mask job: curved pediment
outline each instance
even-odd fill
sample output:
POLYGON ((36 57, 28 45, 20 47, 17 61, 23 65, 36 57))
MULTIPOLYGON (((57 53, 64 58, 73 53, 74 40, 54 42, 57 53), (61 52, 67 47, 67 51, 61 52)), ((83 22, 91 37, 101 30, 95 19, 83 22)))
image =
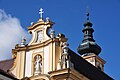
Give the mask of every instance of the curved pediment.
POLYGON ((30 30, 34 29, 38 26, 43 25, 51 25, 47 27, 53 27, 51 26, 55 23, 54 22, 48 21, 44 22, 44 20, 40 18, 38 21, 39 22, 33 23, 30 27, 29 25, 28 30, 30 30))
POLYGON ((31 45, 44 42, 45 41, 50 39, 49 32, 49 30, 47 29, 52 28, 52 26, 54 23, 50 21, 51 20, 47 18, 45 22, 42 18, 40 18, 37 23, 34 24, 34 23, 30 26, 28 27, 28 31, 31 35, 32 33, 32 38, 28 45, 31 45))

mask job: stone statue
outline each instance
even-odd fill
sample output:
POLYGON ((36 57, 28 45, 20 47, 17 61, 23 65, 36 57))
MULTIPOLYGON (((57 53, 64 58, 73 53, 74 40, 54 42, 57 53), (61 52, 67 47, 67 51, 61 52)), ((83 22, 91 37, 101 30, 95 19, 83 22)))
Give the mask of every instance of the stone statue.
POLYGON ((55 32, 52 28, 50 32, 50 37, 53 38, 55 37, 55 32))
POLYGON ((68 48, 69 44, 66 42, 64 42, 62 46, 63 54, 62 52, 61 61, 61 65, 62 69, 67 68, 68 68, 69 64, 68 63, 69 58, 68 55, 68 48))
POLYGON ((68 48, 69 44, 66 42, 63 43, 62 51, 63 49, 63 54, 68 54, 68 48))
POLYGON ((27 38, 23 37, 21 42, 21 46, 25 46, 26 44, 26 39, 27 38))
POLYGON ((42 70, 42 59, 40 55, 38 55, 34 58, 36 58, 35 61, 34 65, 35 71, 35 75, 37 75, 41 74, 42 70))
POLYGON ((37 42, 41 42, 43 39, 43 35, 42 30, 41 30, 37 32, 37 42))

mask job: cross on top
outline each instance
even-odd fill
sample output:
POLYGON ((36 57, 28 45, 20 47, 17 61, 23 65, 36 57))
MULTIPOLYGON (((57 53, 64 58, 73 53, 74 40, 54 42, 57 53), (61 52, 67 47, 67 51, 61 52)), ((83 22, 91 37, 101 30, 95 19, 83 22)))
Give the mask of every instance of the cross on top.
POLYGON ((40 18, 44 17, 43 16, 43 12, 44 13, 42 8, 40 8, 39 13, 40 14, 40 18))

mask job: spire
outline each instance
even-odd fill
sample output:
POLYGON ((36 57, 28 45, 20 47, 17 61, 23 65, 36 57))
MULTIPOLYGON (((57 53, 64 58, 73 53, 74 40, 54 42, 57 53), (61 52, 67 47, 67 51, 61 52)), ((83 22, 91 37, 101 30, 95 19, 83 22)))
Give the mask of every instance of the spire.
POLYGON ((94 38, 93 40, 93 35, 94 29, 92 27, 93 24, 91 23, 89 19, 89 15, 90 15, 88 11, 86 14, 87 18, 86 22, 84 24, 84 29, 82 31, 84 34, 84 39, 83 39, 81 44, 79 46, 77 50, 78 50, 78 54, 79 52, 82 56, 83 55, 95 54, 98 55, 101 51, 100 45, 99 47, 97 44, 96 45, 94 38))
POLYGON ((88 21, 89 19, 89 12, 86 13, 87 19, 88 21))
POLYGON ((83 42, 91 41, 95 42, 95 40, 93 38, 93 33, 94 31, 92 27, 93 24, 90 22, 89 17, 89 12, 86 13, 87 18, 86 22, 84 24, 84 29, 81 31, 84 33, 84 37, 83 42))
POLYGON ((89 7, 87 5, 86 16, 87 16, 87 20, 89 20, 89 7))

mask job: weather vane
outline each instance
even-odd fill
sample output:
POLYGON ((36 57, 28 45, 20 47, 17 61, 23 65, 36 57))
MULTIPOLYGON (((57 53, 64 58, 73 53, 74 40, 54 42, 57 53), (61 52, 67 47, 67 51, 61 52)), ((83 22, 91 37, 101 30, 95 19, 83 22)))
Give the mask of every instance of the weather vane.
POLYGON ((39 11, 40 17, 41 19, 43 16, 44 11, 43 10, 41 7, 39 11))

